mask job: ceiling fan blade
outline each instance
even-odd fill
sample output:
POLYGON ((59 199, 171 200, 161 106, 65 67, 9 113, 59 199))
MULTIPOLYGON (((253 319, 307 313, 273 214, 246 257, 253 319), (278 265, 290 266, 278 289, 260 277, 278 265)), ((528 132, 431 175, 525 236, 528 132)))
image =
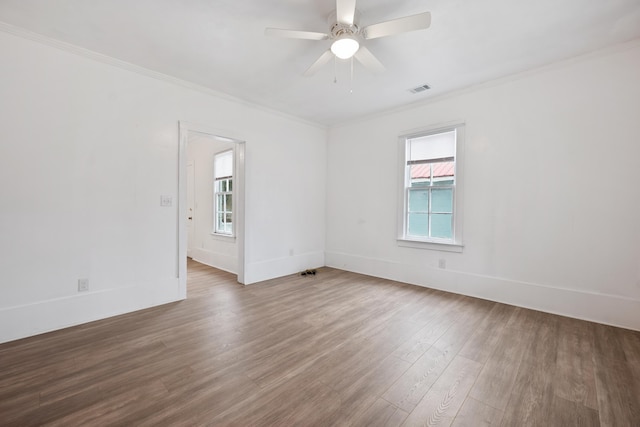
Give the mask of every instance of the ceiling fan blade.
POLYGON ((371 71, 375 73, 379 73, 384 72, 385 68, 379 60, 364 46, 360 46, 359 50, 355 55, 356 60, 357 60, 366 68, 371 71))
POLYGON ((289 38, 299 39, 314 40, 324 40, 329 38, 328 34, 315 32, 294 30, 271 28, 265 28, 265 36, 271 36, 289 38))
POLYGON ((371 39, 389 36, 407 32, 429 28, 431 21, 431 16, 430 12, 426 12, 419 14, 413 15, 367 26, 363 30, 363 35, 365 39, 371 39))
POLYGON ((336 0, 336 19, 338 23, 349 25, 353 25, 354 21, 356 2, 356 0, 336 0))
POLYGON ((308 77, 316 73, 318 69, 324 65, 334 56, 330 49, 328 49, 305 71, 303 75, 308 77))

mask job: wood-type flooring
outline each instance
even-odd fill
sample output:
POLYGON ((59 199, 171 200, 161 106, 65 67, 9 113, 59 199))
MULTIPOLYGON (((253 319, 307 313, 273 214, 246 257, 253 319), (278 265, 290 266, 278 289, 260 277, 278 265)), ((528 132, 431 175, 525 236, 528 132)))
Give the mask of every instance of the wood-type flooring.
POLYGON ((0 345, 0 426, 61 426, 415 426, 640 426, 640 333, 328 268, 319 269, 316 276, 290 276, 248 286, 237 285, 233 275, 190 261, 187 300, 0 345))

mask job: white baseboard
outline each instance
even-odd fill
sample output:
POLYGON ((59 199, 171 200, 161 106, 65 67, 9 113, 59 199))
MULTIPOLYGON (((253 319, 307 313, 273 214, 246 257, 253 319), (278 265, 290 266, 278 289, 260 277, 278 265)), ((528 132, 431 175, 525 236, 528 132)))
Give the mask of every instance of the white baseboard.
POLYGON ((191 252, 191 258, 196 261, 203 264, 228 272, 233 274, 237 274, 237 261, 238 259, 236 255, 229 255, 216 253, 203 249, 194 248, 191 252))
POLYGON ((180 300, 179 291, 179 282, 177 278, 170 278, 134 286, 86 292, 71 296, 0 309, 0 343, 11 341, 56 330, 135 311, 180 300))
MULTIPOLYGON (((326 265, 330 267, 470 296, 561 315, 640 331, 640 301, 620 296, 559 288, 507 279, 405 264, 335 252, 315 252, 283 258, 267 260, 247 265, 245 275, 247 284, 284 276, 309 268, 316 268, 326 265)), ((147 308, 180 300, 179 281, 175 277, 134 286, 82 293, 67 297, 0 309, 0 343, 19 339, 147 308)))
POLYGON ((334 252, 326 252, 325 257, 327 266, 349 271, 431 288, 475 297, 574 318, 640 331, 640 300, 620 296, 555 287, 500 278, 401 263, 334 252))
POLYGON ((271 259, 253 263, 248 263, 245 267, 245 284, 250 284, 262 281, 297 273, 303 270, 313 268, 318 268, 325 265, 325 259, 324 252, 312 252, 310 253, 299 254, 281 258, 271 259))

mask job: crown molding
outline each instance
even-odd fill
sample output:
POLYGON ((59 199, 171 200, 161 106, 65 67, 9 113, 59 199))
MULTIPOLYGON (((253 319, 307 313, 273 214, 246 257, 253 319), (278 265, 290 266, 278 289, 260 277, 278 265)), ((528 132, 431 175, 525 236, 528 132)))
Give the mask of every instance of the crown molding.
POLYGON ((4 22, 0 21, 0 31, 25 39, 29 40, 89 59, 122 69, 131 72, 202 93, 214 97, 239 104, 287 119, 324 130, 329 129, 326 125, 301 118, 264 105, 253 102, 239 97, 172 76, 137 65, 69 43, 65 42, 4 22))
POLYGON ((636 49, 640 49, 640 37, 629 41, 612 45, 599 49, 542 65, 485 81, 486 82, 476 83, 436 95, 429 98, 368 114, 331 125, 332 129, 344 127, 376 119, 429 105, 444 100, 466 94, 516 81, 535 75, 567 67, 571 65, 587 61, 592 59, 604 57, 618 53, 636 49))

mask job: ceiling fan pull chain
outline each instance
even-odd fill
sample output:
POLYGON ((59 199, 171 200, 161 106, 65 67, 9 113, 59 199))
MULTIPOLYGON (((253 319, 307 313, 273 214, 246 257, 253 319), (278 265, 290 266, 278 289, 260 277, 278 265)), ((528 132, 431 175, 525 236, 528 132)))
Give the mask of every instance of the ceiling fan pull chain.
POLYGON ((337 83, 337 57, 334 56, 334 83, 337 83))
POLYGON ((354 61, 353 57, 351 57, 350 64, 350 80, 351 78, 350 85, 350 92, 352 95, 353 91, 353 86, 354 68, 354 61))

